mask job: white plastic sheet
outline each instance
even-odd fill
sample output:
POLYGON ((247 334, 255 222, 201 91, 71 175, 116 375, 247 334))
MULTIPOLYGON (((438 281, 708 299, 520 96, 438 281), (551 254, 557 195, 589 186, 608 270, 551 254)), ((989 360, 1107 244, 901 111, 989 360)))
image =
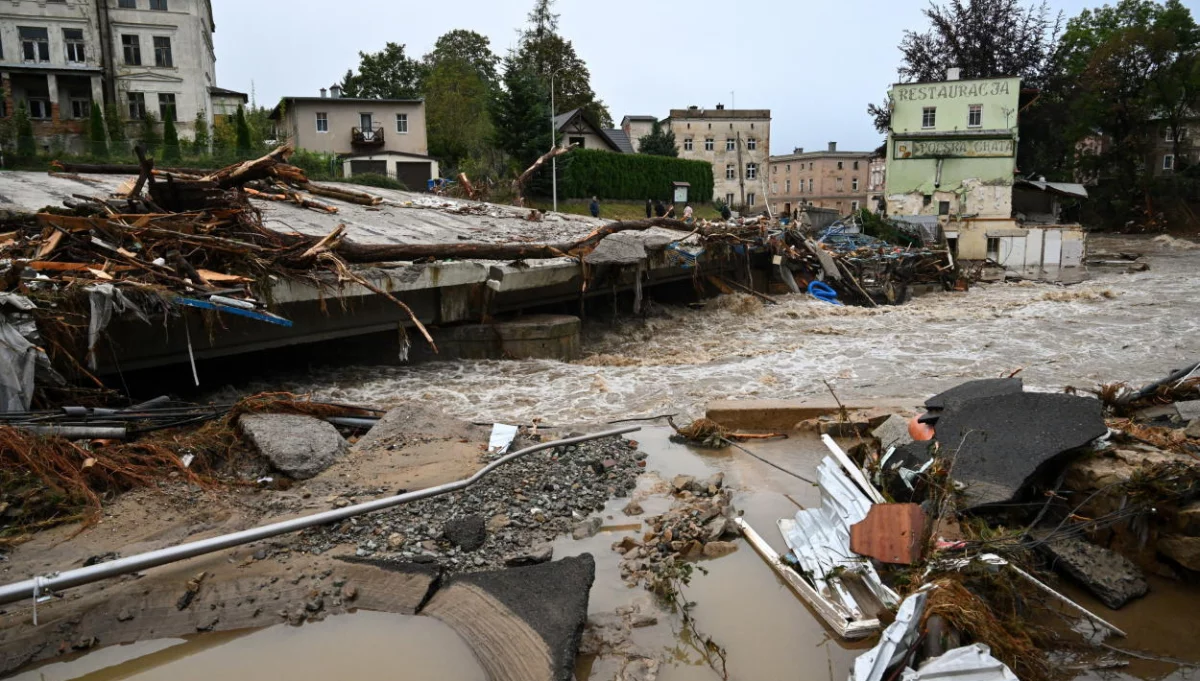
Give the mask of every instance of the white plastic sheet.
POLYGON ((494 455, 503 455, 507 452, 518 432, 518 426, 495 423, 489 440, 488 453, 494 455))

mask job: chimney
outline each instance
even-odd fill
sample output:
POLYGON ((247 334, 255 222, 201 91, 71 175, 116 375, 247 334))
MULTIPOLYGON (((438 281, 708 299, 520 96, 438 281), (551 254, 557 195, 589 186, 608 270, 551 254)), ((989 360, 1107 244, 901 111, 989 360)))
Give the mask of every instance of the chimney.
POLYGON ((719 102, 716 106, 716 110, 724 110, 724 105, 720 103, 719 102))
POLYGON ((831 152, 836 152, 837 150, 837 143, 835 142, 829 142, 828 145, 828 151, 831 152))
POLYGON ((804 148, 802 147, 795 147, 793 153, 797 155, 805 153, 804 152, 804 148))
POLYGON ((961 75, 961 68, 957 67, 953 67, 946 70, 946 81, 956 81, 960 79, 961 75))
POLYGON ((342 97, 342 88, 336 84, 331 86, 329 90, 331 98, 336 99, 342 97))
POLYGON ((320 91, 320 96, 322 99, 327 98, 327 89, 325 88, 321 88, 320 91))

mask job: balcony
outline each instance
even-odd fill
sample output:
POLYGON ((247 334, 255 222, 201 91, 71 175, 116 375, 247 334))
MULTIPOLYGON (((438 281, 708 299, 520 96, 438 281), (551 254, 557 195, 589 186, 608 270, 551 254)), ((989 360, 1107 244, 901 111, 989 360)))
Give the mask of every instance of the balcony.
POLYGON ((356 127, 352 129, 352 143, 354 147, 374 148, 383 146, 385 141, 384 133, 384 129, 380 127, 364 129, 356 127))

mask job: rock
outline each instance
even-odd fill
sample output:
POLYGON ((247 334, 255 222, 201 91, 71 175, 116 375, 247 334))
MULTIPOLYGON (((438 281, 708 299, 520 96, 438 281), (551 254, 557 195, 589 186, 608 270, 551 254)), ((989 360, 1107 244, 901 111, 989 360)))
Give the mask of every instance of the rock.
POLYGON ((724 479, 724 472, 718 472, 688 488, 698 494, 714 495, 723 487, 724 479))
POLYGON ((579 540, 589 538, 596 535, 602 526, 603 522, 601 517, 596 516, 587 519, 577 525, 573 530, 572 535, 574 539, 579 540))
POLYGON ((626 536, 613 545, 614 550, 622 554, 628 553, 642 546, 641 542, 636 539, 637 538, 626 536))
POLYGON ((310 613, 315 613, 321 611, 324 607, 324 602, 322 598, 318 596, 307 602, 305 606, 305 610, 310 613))
POLYGON ((1195 537, 1200 537, 1200 500, 1192 502, 1181 509, 1177 517, 1176 525, 1181 533, 1186 536, 1195 537))
POLYGON ((639 657, 629 660, 621 672, 618 681, 656 681, 660 664, 658 660, 650 658, 639 657))
POLYGON ((691 540, 683 549, 682 553, 685 558, 691 560, 700 558, 704 553, 704 544, 697 540, 691 540))
POLYGON ((1188 425, 1184 432, 1187 438, 1200 439, 1200 419, 1193 419, 1188 425))
POLYGON ((696 480, 695 476, 685 475, 676 475, 672 482, 672 491, 676 493, 689 489, 693 486, 696 480))
POLYGON ((630 616, 630 625, 634 628, 643 628, 657 625, 658 619, 656 616, 639 613, 635 613, 630 616))
POLYGON ((1200 572, 1200 537, 1185 537, 1174 535, 1168 535, 1160 538, 1157 543, 1158 551, 1188 570, 1200 572))
POLYGON ((388 547, 393 550, 398 550, 403 546, 406 540, 405 535, 398 533, 392 533, 388 536, 387 541, 388 547))
POLYGON ((1019 378, 1009 378, 1007 379, 985 379, 966 382, 930 398, 924 403, 927 409, 944 410, 952 408, 961 403, 981 398, 1023 393, 1023 381, 1019 378))
POLYGON ((1200 400, 1174 402, 1174 406, 1182 420, 1190 422, 1200 420, 1200 400))
POLYGON ((549 562, 553 556, 553 549, 551 544, 543 544, 534 548, 527 553, 512 555, 505 558, 505 565, 512 567, 518 567, 534 565, 549 562))
POLYGON ((239 426, 256 448, 271 464, 278 471, 294 479, 306 479, 314 477, 329 467, 348 450, 348 444, 331 424, 316 418, 300 415, 274 414, 248 414, 239 417, 239 426))
POLYGON ((487 534, 486 525, 481 516, 473 515, 457 520, 448 521, 443 526, 443 534, 447 540, 465 552, 475 551, 484 545, 487 534))
POLYGON ((116 616, 116 619, 120 622, 126 622, 134 619, 134 614, 130 608, 125 607, 120 610, 116 616))
POLYGON ((603 656, 618 653, 627 648, 630 642, 631 632, 630 622, 624 617, 617 613, 598 613, 588 617, 579 649, 579 655, 596 656, 603 656))
POLYGON ((625 515, 630 517, 642 515, 645 512, 639 502, 635 501, 631 501, 624 507, 623 512, 625 515))
POLYGON ((504 514, 499 514, 494 516, 487 522, 487 531, 494 533, 510 526, 512 522, 508 515, 504 514))
POLYGON ((602 469, 606 471, 616 467, 618 463, 615 459, 606 459, 601 462, 602 469))
POLYGON ((872 431, 872 435, 879 440, 884 451, 894 446, 899 447, 912 443, 913 439, 909 433, 908 420, 898 415, 891 415, 879 426, 872 431))
POLYGON ((346 602, 351 602, 357 599, 359 592, 356 586, 347 584, 347 585, 342 586, 340 592, 342 600, 346 602))
POLYGON ((1143 573, 1129 560, 1117 553, 1080 539, 1068 538, 1040 544, 1040 550, 1051 559, 1052 565, 1080 583, 1111 609, 1119 609, 1130 600, 1145 595, 1149 589, 1143 573))
POLYGON ((1012 502, 1039 472, 1051 468, 1068 453, 1084 446, 1108 432, 1100 400, 1063 394, 1015 393, 958 402, 952 401, 937 422, 936 439, 943 451, 955 457, 953 478, 964 485, 962 510, 967 511, 989 505, 1012 502))
POLYGON ((712 542, 719 540, 726 533, 728 526, 732 524, 724 516, 717 516, 710 521, 705 527, 705 541, 712 542))
POLYGON ((737 550, 738 544, 734 542, 725 542, 720 541, 716 542, 710 542, 704 545, 703 552, 704 557, 709 558, 719 558, 731 554, 737 550))

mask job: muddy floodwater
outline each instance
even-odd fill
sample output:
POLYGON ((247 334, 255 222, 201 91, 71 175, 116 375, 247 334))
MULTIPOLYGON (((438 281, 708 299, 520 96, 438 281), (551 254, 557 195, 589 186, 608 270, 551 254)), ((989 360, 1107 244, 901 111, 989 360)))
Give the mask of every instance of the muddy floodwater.
POLYGON ((780 305, 767 305, 745 295, 718 297, 701 310, 656 306, 648 319, 590 320, 584 332, 584 359, 571 364, 549 361, 475 361, 432 363, 415 367, 365 366, 323 370, 251 387, 313 392, 321 398, 384 405, 411 398, 437 403, 458 416, 476 421, 544 419, 545 423, 583 423, 670 412, 700 415, 707 401, 730 398, 791 398, 828 395, 821 379, 831 380, 840 395, 852 397, 924 397, 968 379, 999 376, 1019 369, 1029 388, 1059 390, 1068 385, 1089 388, 1102 381, 1152 379, 1200 355, 1200 250, 1139 239, 1096 239, 1091 242, 1091 251, 1148 251, 1152 269, 1136 274, 1094 269, 1092 280, 1071 286, 1026 282, 980 285, 965 293, 939 293, 920 297, 905 305, 873 309, 831 306, 800 295, 780 296, 780 305))

